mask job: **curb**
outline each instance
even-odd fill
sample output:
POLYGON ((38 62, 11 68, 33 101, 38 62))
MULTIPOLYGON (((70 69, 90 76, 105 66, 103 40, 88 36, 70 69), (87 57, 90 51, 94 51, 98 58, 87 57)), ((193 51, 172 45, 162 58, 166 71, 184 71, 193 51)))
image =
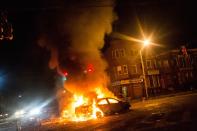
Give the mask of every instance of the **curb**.
POLYGON ((188 90, 190 91, 185 91, 174 93, 172 93, 164 95, 150 97, 147 99, 144 97, 140 99, 135 99, 130 101, 130 103, 134 104, 135 103, 143 102, 151 100, 161 99, 167 97, 179 96, 180 94, 180 96, 183 95, 195 93, 197 93, 197 90, 188 90))

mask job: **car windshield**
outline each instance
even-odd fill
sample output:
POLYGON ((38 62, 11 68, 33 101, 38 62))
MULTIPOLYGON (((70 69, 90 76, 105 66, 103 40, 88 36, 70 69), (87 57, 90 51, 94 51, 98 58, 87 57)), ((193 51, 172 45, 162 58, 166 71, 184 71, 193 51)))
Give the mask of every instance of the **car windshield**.
POLYGON ((115 99, 110 98, 108 99, 109 103, 119 103, 119 101, 115 99))

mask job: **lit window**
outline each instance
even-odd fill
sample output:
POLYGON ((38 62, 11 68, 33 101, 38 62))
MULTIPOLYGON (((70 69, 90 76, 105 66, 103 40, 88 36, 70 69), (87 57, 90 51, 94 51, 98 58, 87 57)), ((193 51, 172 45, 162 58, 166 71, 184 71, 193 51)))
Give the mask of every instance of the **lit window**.
POLYGON ((137 66, 135 65, 131 65, 130 71, 131 69, 131 74, 137 74, 137 66))
POLYGON ((126 56, 125 55, 125 50, 123 49, 116 49, 112 51, 112 58, 117 58, 126 56))
POLYGON ((146 60, 146 64, 147 68, 151 68, 152 67, 151 62, 151 60, 146 60))
POLYGON ((117 66, 117 73, 118 75, 122 75, 122 67, 121 66, 117 66))
POLYGON ((128 70, 127 65, 123 65, 123 74, 128 74, 128 70))
POLYGON ((121 66, 117 66, 117 74, 120 75, 127 75, 128 74, 128 70, 127 65, 123 65, 121 66))

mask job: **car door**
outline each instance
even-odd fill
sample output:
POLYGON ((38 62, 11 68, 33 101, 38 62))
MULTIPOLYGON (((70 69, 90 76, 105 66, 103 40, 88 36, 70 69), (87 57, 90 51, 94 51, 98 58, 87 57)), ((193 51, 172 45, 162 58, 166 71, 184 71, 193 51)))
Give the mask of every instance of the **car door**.
POLYGON ((117 113, 121 111, 122 109, 122 107, 120 101, 113 98, 107 98, 111 112, 113 113, 117 113))
POLYGON ((97 106, 100 107, 98 108, 102 110, 104 114, 109 114, 110 110, 109 104, 106 98, 102 98, 104 99, 101 99, 97 101, 97 106))

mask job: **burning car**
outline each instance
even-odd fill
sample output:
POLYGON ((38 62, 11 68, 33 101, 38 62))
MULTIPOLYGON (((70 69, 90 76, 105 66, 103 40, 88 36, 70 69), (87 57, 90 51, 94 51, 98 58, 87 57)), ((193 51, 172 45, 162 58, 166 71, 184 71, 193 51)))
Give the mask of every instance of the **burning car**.
POLYGON ((77 117, 88 117, 94 114, 96 115, 96 118, 100 118, 104 116, 105 115, 109 115, 117 113, 121 113, 124 112, 129 111, 129 109, 131 105, 127 102, 122 101, 112 98, 100 98, 95 101, 95 104, 89 105, 82 105, 75 108, 75 113, 77 117), (98 109, 95 111, 93 108, 95 107, 91 105, 95 105, 98 109))

